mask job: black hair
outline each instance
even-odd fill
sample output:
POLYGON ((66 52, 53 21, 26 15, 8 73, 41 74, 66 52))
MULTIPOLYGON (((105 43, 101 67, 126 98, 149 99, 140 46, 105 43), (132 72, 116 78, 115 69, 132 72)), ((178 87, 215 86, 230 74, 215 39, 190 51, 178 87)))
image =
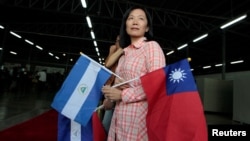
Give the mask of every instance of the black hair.
POLYGON ((127 10, 123 16, 122 23, 120 29, 120 36, 119 34, 120 38, 119 43, 122 48, 124 48, 130 45, 131 43, 130 36, 127 34, 126 29, 126 21, 128 17, 132 10, 133 11, 135 9, 140 9, 144 11, 148 22, 148 25, 147 25, 149 28, 148 32, 146 32, 144 36, 146 37, 148 41, 153 40, 153 30, 152 19, 149 13, 146 8, 138 6, 134 6, 132 7, 131 7, 127 10))

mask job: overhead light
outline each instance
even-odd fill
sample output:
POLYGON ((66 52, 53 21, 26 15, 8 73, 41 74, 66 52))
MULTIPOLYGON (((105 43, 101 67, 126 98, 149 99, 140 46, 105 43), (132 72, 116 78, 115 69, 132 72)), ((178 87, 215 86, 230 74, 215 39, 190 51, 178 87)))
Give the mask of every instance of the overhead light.
POLYGON ((18 38, 23 38, 21 36, 14 32, 10 31, 10 35, 11 34, 17 37, 18 38))
POLYGON ((87 23, 89 28, 92 28, 92 24, 89 16, 86 16, 87 23))
POLYGON ((239 17, 221 26, 220 28, 223 29, 231 25, 244 19, 247 17, 247 14, 244 15, 239 17))
POLYGON ((37 45, 35 47, 41 50, 43 50, 43 48, 37 45))
POLYGON ((0 48, 0 50, 3 50, 3 48, 0 48))
POLYGON ((185 44, 177 48, 177 50, 180 50, 186 47, 187 47, 188 44, 185 44))
POLYGON ((208 35, 209 34, 205 34, 193 40, 193 42, 196 42, 207 37, 208 35))
POLYGON ((102 58, 97 58, 99 59, 99 63, 102 64, 106 63, 104 62, 102 62, 102 58))
POLYGON ((166 55, 169 55, 175 52, 173 51, 168 52, 166 55))
POLYGON ((245 61, 243 60, 237 60, 239 61, 234 61, 230 62, 230 64, 234 64, 243 63, 245 61))
POLYGON ((222 64, 216 64, 215 67, 218 67, 224 65, 222 64))
POLYGON ((93 41, 94 46, 97 47, 97 42, 95 41, 93 41))
POLYGON ((87 5, 85 0, 81 0, 81 5, 82 3, 83 8, 87 8, 87 5))
POLYGON ((29 43, 30 45, 34 45, 34 43, 26 39, 25 38, 25 42, 29 43))
POLYGON ((51 56, 54 56, 51 52, 47 53, 51 56))
POLYGON ((91 35, 92 39, 95 39, 95 35, 93 31, 91 29, 91 35))
POLYGON ((98 47, 95 48, 96 52, 100 52, 99 51, 98 47))
POLYGON ((59 60, 59 57, 57 56, 54 57, 59 60))
POLYGON ((4 29, 4 26, 0 25, 0 28, 3 29, 4 29))
POLYGON ((203 69, 207 69, 212 67, 211 66, 204 66, 203 69))
POLYGON ((10 51, 11 54, 16 55, 17 55, 17 53, 13 51, 10 51))

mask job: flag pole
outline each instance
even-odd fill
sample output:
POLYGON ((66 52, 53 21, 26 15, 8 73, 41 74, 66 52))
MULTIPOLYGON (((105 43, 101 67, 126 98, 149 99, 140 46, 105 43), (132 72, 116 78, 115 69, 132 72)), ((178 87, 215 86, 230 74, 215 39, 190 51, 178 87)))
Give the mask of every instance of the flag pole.
POLYGON ((129 81, 125 81, 121 83, 113 85, 112 87, 115 87, 113 88, 118 87, 127 83, 129 83, 133 81, 137 80, 141 77, 136 77, 136 78, 128 80, 129 81))
MULTIPOLYGON (((117 84, 116 84, 111 87, 115 87, 113 88, 118 87, 127 83, 129 83, 133 81, 137 80, 141 77, 137 77, 133 79, 130 79, 130 80, 117 84)), ((187 59, 189 63, 191 61, 191 57, 189 57, 187 59)))
MULTIPOLYGON (((122 80, 125 80, 119 76, 107 68, 105 66, 101 65, 91 58, 84 54, 85 53, 80 52, 80 54, 93 62, 98 65, 102 68, 104 69, 115 76, 122 80)), ((135 87, 131 84, 128 84, 132 87, 135 87)), ((119 84, 119 86, 120 86, 120 85, 119 84)))
POLYGON ((99 106, 93 111, 95 112, 100 109, 104 108, 104 105, 103 104, 99 106))

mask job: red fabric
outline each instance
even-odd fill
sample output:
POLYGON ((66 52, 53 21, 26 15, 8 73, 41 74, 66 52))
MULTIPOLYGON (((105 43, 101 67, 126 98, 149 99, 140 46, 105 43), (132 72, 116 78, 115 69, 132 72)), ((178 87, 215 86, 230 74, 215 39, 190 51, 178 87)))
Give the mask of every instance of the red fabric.
POLYGON ((105 141, 107 137, 106 133, 102 124, 97 114, 97 112, 94 112, 92 116, 92 121, 93 131, 93 135, 94 141, 105 141))
POLYGON ((203 108, 198 92, 186 92, 167 96, 166 86, 166 82, 167 78, 164 69, 160 69, 150 73, 140 78, 145 92, 147 96, 148 106, 147 121, 147 129, 149 141, 208 141, 206 123, 203 108))
MULTIPOLYGON (((57 141, 57 133, 58 129, 57 128, 58 118, 58 114, 59 113, 54 110, 50 110, 50 111, 44 113, 32 119, 17 125, 4 130, 0 132, 0 141, 17 141, 21 140, 26 141, 57 141)), ((106 140, 106 134, 101 122, 96 112, 95 111, 92 117, 92 121, 94 141, 102 141, 106 140)))
POLYGON ((4 130, 0 132, 0 140, 3 141, 21 141, 19 140, 26 141, 56 141, 57 139, 57 112, 53 110, 49 110, 51 111, 46 112, 43 114, 32 119, 17 125, 4 130))

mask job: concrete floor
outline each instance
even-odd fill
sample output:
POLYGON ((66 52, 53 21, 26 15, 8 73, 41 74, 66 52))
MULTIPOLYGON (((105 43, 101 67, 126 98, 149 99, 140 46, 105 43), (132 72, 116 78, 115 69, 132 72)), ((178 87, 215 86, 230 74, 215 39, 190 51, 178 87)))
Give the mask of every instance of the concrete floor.
POLYGON ((11 91, 5 91, 1 93, 0 94, 0 131, 17 124, 21 123, 46 111, 51 109, 50 105, 56 92, 51 90, 37 91, 35 87, 31 87, 24 91, 15 90, 11 91))

